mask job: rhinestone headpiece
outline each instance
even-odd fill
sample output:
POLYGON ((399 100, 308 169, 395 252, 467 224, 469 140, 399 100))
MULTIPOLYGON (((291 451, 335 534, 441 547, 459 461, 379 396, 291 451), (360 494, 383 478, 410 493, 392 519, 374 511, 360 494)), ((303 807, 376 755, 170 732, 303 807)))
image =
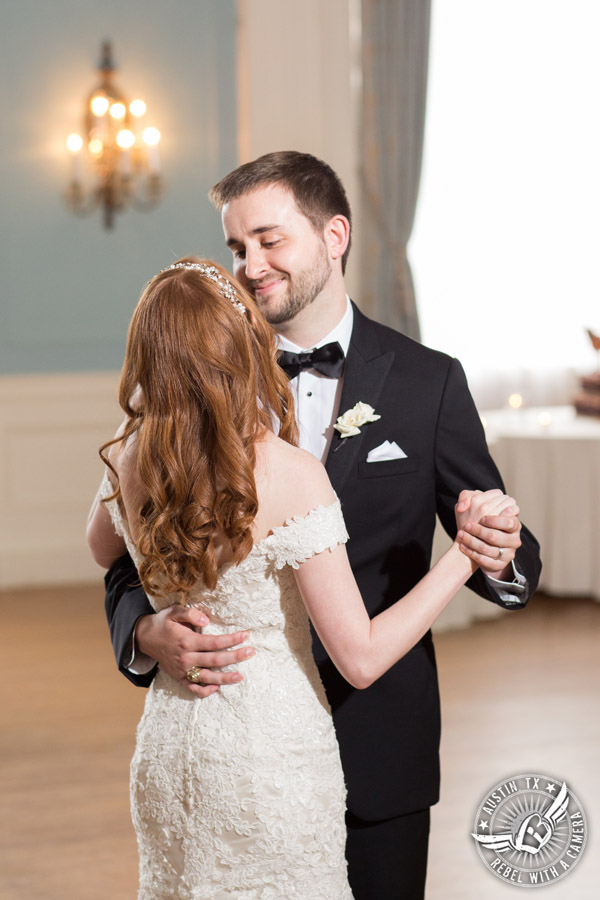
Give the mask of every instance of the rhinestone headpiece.
POLYGON ((193 270, 198 272, 218 285, 220 294, 230 301, 237 311, 242 315, 246 315, 246 308, 239 298, 235 288, 232 283, 223 276, 215 266, 210 266, 203 263, 177 262, 161 270, 161 273, 171 270, 180 269, 193 270))

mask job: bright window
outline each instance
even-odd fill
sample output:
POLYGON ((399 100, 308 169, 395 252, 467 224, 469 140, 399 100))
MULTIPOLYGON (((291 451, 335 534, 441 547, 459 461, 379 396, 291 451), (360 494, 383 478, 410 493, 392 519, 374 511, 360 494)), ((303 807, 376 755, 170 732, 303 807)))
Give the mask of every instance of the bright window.
POLYGON ((423 342, 461 358, 472 384, 494 371, 538 372, 559 368, 593 369, 596 358, 584 330, 588 326, 600 332, 600 2, 592 0, 439 0, 433 3, 429 87, 424 160, 419 205, 409 253, 415 279, 423 342))

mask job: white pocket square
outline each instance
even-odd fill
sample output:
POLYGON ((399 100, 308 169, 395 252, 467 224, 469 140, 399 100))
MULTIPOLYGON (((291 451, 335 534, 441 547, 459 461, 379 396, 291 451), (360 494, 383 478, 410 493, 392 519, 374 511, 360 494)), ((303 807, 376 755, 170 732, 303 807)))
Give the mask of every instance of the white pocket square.
POLYGON ((386 440, 385 442, 370 451, 367 456, 367 462, 378 462, 398 459, 407 458, 407 454, 398 446, 396 442, 390 442, 386 440))

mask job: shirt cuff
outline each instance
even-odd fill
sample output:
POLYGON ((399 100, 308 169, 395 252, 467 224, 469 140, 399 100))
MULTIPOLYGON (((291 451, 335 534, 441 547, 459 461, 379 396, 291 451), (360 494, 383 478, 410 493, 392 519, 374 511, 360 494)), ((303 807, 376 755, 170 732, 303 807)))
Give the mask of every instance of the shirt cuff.
POLYGON ((504 603, 512 603, 516 605, 522 605, 528 598, 528 585, 526 577, 517 570, 514 560, 513 559, 512 564, 513 573, 514 577, 512 582, 501 581, 491 576, 484 573, 484 577, 488 583, 500 597, 504 603))
POLYGON ((135 675, 145 675, 152 671, 157 664, 157 661, 137 650, 135 640, 135 626, 134 628, 131 645, 131 656, 129 662, 126 667, 129 672, 135 675))

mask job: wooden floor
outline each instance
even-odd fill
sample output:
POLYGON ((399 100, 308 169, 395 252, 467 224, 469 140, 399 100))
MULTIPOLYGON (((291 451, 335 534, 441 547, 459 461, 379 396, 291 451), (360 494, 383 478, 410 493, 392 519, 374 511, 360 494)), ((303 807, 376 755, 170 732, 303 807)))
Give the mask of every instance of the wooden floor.
MULTIPOLYGON (((0 854, 0 900, 134 900, 136 893, 136 848, 128 813, 128 765, 145 693, 126 682, 114 667, 103 616, 101 588, 70 588, 63 590, 0 593, 4 641, 0 665, 1 735, 0 854)), ((489 874, 477 856, 469 836, 475 811, 485 791, 506 776, 535 771, 566 779, 582 803, 592 829, 584 859, 567 879, 546 889, 551 900, 596 900, 600 891, 600 844, 594 830, 600 808, 600 777, 598 763, 600 740, 600 604, 582 600, 552 600, 538 596, 525 611, 436 637, 443 707, 442 802, 434 809, 427 900, 510 900, 517 890, 489 874)))

